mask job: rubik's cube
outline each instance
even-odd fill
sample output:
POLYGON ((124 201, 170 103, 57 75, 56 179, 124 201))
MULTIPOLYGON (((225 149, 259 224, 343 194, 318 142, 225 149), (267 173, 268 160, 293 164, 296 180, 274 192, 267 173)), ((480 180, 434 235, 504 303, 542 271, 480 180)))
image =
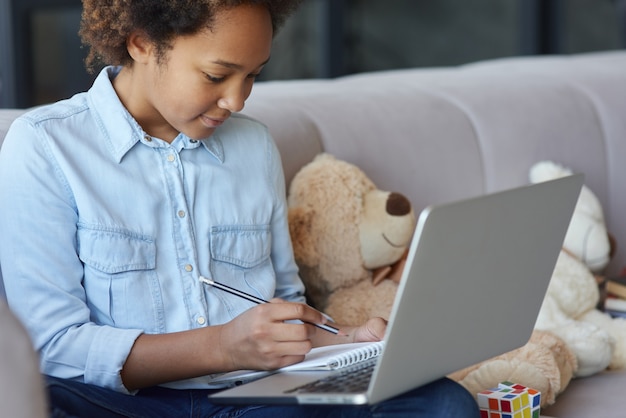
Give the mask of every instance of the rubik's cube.
POLYGON ((485 390, 477 394, 478 403, 480 410, 481 418, 539 418, 540 414, 540 392, 522 385, 506 381, 501 383, 495 388, 485 390))

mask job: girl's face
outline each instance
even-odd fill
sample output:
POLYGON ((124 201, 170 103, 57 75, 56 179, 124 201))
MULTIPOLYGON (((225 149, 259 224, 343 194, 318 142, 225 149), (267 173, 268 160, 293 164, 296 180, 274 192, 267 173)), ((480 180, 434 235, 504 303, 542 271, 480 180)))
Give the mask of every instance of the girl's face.
POLYGON ((247 98, 250 94, 255 78, 269 59, 273 32, 269 12, 261 6, 244 5, 222 11, 216 15, 212 30, 206 30, 194 35, 177 37, 163 59, 158 61, 154 47, 139 35, 130 37, 128 43, 129 52, 136 62, 124 78, 124 69, 115 80, 114 85, 123 103, 147 133, 170 142, 181 132, 193 139, 207 138, 234 112, 241 111, 247 98))

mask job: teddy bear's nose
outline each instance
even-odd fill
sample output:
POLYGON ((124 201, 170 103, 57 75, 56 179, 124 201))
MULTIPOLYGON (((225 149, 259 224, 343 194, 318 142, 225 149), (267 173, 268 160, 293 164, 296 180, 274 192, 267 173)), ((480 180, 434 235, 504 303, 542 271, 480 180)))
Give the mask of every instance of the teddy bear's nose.
POLYGON ((403 195, 395 192, 391 192, 388 196, 386 206, 386 210, 389 215, 396 216, 403 216, 408 214, 411 210, 411 204, 409 200, 403 195))

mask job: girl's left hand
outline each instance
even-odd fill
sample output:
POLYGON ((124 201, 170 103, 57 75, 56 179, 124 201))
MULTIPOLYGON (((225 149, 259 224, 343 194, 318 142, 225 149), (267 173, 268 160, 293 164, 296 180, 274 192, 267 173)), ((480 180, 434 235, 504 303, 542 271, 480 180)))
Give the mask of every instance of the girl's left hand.
POLYGON ((370 342, 379 341, 383 339, 385 335, 387 325, 387 321, 384 319, 379 317, 375 317, 370 319, 364 324, 351 330, 349 333, 352 336, 353 342, 370 342))

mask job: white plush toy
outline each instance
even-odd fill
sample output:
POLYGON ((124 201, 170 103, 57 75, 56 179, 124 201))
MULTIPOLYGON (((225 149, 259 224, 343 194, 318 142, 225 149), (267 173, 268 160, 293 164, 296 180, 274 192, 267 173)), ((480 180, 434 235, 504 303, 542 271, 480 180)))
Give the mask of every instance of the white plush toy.
MULTIPOLYGON (((549 330, 560 337, 576 355, 578 362, 578 369, 575 376, 587 376, 609 368, 626 368, 626 320, 619 318, 612 318, 596 308, 600 298, 598 283, 594 275, 600 273, 609 262, 610 242, 603 215, 602 207, 597 198, 588 187, 584 186, 582 190, 549 286, 535 328, 541 330, 549 330)), ((550 161, 543 161, 533 166, 530 171, 530 181, 534 183, 550 180, 571 174, 570 170, 550 161)))

